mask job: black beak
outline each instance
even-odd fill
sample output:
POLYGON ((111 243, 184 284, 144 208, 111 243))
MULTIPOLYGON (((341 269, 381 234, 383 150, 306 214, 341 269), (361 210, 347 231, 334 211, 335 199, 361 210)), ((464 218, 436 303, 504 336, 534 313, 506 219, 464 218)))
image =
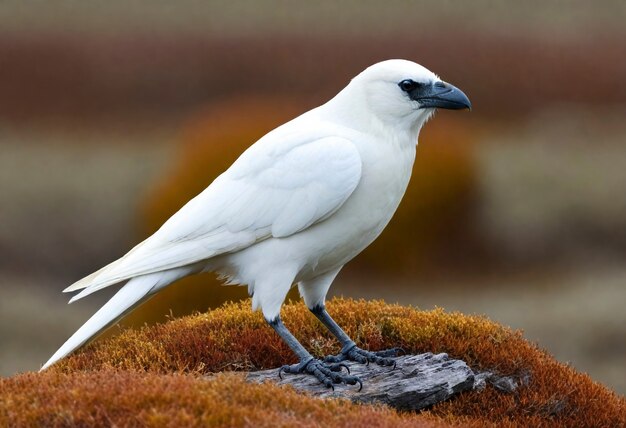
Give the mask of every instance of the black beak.
POLYGON ((420 104, 420 109, 427 108, 460 109, 467 109, 471 110, 471 103, 467 96, 459 89, 448 83, 439 81, 427 86, 425 85, 412 90, 409 94, 410 98, 420 104))

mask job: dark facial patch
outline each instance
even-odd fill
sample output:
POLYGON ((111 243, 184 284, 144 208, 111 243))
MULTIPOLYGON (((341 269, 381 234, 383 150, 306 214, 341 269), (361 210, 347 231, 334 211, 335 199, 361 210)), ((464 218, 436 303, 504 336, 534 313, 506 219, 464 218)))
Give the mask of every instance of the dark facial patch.
POLYGON ((415 80, 409 79, 405 79, 398 83, 398 87, 405 92, 409 93, 425 85, 422 84, 414 81, 415 80))

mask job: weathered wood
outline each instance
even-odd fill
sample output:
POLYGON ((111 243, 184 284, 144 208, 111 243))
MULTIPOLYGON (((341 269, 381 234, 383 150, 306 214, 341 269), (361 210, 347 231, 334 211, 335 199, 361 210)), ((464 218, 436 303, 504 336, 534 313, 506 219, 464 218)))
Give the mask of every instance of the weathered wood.
MULTIPOLYGON (((450 398, 459 392, 483 388, 487 381, 493 382, 496 378, 489 373, 476 374, 463 361, 449 358, 447 354, 438 354, 427 353, 418 355, 408 355, 396 358, 397 365, 395 369, 379 366, 375 364, 365 365, 353 362, 345 362, 352 374, 359 377, 364 385, 360 392, 358 386, 336 385, 334 391, 320 384, 313 376, 307 375, 282 374, 282 381, 279 376, 279 369, 250 372, 247 376, 248 380, 254 382, 272 381, 280 385, 291 385, 296 389, 322 398, 341 397, 360 403, 382 403, 401 410, 420 410, 450 398)), ((497 378, 498 383, 505 379, 512 390, 516 387, 515 382, 507 378, 497 378)))

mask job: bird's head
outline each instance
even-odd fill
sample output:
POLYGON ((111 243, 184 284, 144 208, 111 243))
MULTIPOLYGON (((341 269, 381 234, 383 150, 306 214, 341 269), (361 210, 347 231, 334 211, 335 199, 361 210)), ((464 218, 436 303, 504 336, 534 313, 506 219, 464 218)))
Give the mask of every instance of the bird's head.
POLYGON ((352 80, 351 85, 352 89, 359 92, 368 111, 376 116, 381 122, 396 125, 402 124, 418 130, 437 108, 448 109, 471 109, 471 104, 468 98, 461 90, 450 84, 441 80, 438 76, 422 66, 413 62, 405 60, 387 60, 370 66, 352 80))

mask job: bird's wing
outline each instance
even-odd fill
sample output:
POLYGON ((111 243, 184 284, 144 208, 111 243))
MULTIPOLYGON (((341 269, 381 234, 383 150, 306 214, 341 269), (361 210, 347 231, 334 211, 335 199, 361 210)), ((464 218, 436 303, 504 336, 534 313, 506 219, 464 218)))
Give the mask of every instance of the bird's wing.
POLYGON ((361 177, 361 159, 358 151, 351 141, 333 135, 306 139, 296 134, 280 138, 262 139, 246 151, 230 168, 168 220, 155 234, 137 246, 122 258, 108 266, 87 281, 80 281, 64 291, 86 288, 72 300, 76 300, 105 287, 133 277, 192 264, 222 254, 237 251, 269 237, 281 238, 289 236, 327 218, 340 208, 357 186, 361 177))

